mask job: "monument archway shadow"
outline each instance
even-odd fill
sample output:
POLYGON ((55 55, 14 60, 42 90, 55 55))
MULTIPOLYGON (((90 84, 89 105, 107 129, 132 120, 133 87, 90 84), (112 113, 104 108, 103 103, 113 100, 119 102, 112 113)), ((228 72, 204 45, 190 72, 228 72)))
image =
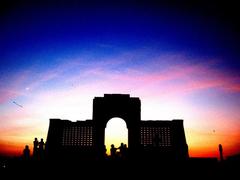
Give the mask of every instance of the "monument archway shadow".
POLYGON ((106 158, 105 152, 106 153, 104 144, 105 134, 105 129, 108 121, 114 117, 118 117, 124 120, 126 123, 128 131, 128 159, 155 159, 180 160, 188 158, 188 151, 183 124, 183 120, 179 119, 173 120, 141 120, 141 100, 137 97, 132 97, 128 94, 105 94, 104 97, 95 97, 93 100, 93 115, 92 120, 89 120, 72 122, 68 120, 54 119, 50 119, 50 121, 46 145, 46 149, 48 157, 54 159, 61 157, 61 158, 86 160, 97 160, 106 158))

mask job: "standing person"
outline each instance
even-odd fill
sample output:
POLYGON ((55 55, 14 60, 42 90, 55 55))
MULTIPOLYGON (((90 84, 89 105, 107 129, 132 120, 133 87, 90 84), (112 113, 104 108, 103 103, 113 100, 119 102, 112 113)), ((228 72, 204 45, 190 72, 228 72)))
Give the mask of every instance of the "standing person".
POLYGON ((42 159, 43 159, 44 155, 44 146, 45 144, 42 137, 41 140, 39 143, 39 158, 42 159))
POLYGON ((37 138, 35 138, 33 142, 33 157, 36 159, 38 156, 38 149, 39 143, 37 138))
POLYGON ((120 150, 120 157, 123 158, 124 158, 124 143, 121 143, 118 149, 120 150))
POLYGON ((24 150, 23 151, 23 159, 25 160, 29 160, 30 158, 30 150, 28 145, 26 145, 24 150))
POLYGON ((128 155, 128 151, 127 146, 125 143, 123 146, 123 150, 122 151, 124 152, 122 152, 124 159, 127 159, 128 155))
POLYGON ((116 157, 116 152, 117 148, 114 147, 114 143, 113 145, 112 143, 110 151, 111 158, 115 159, 116 157))

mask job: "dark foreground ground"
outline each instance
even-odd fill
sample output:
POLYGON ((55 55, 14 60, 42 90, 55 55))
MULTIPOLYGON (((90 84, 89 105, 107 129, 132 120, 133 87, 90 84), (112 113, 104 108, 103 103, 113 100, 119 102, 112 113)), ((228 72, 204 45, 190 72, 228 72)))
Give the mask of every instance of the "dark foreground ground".
POLYGON ((89 162, 77 161, 60 161, 56 162, 46 161, 35 161, 31 160, 27 161, 13 159, 7 161, 1 160, 0 179, 9 179, 13 178, 30 179, 48 179, 52 178, 57 179, 61 178, 62 179, 99 179, 103 180, 110 179, 147 179, 235 179, 240 177, 240 166, 239 161, 231 161, 219 162, 213 160, 209 161, 198 159, 193 159, 183 162, 173 162, 151 161, 126 161, 128 160, 120 161, 93 161, 89 162))

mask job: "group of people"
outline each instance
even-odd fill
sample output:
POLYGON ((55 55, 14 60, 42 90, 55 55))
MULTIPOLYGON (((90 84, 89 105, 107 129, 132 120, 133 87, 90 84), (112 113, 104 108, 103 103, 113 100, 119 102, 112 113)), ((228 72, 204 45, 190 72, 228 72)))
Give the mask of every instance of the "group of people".
POLYGON ((33 157, 36 159, 40 159, 44 158, 45 146, 45 144, 42 137, 40 141, 39 142, 37 138, 35 138, 33 142, 33 157))
POLYGON ((116 148, 113 143, 111 146, 110 153, 110 157, 114 159, 117 158, 126 159, 127 157, 127 151, 128 149, 126 144, 123 143, 122 142, 118 148, 116 148), (116 150, 120 149, 119 150, 119 151, 116 150))
MULTIPOLYGON (((43 139, 42 137, 40 141, 39 142, 37 138, 35 138, 33 142, 33 158, 36 159, 43 159, 44 157, 45 148, 45 144, 43 140, 43 139)), ((30 157, 30 150, 28 145, 26 145, 23 151, 23 158, 25 159, 29 159, 30 157)))
MULTIPOLYGON (((113 159, 126 159, 128 155, 128 149, 126 144, 122 143, 121 143, 119 147, 117 149, 112 143, 110 150, 110 158, 113 159)), ((42 137, 40 141, 39 142, 37 138, 35 138, 33 142, 33 153, 32 155, 33 159, 37 159, 40 160, 44 158, 45 154, 45 144, 42 137)), ((30 150, 28 145, 26 145, 23 151, 23 155, 24 159, 29 159, 30 157, 30 150)))

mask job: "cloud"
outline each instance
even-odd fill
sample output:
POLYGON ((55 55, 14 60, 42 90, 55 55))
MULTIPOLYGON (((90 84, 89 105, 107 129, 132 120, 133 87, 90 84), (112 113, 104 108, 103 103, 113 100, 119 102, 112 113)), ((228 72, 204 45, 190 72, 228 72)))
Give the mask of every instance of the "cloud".
MULTIPOLYGON (((164 94, 168 95, 181 94, 186 94, 198 91, 202 91, 214 88, 229 93, 240 93, 240 77, 235 77, 220 70, 214 66, 216 61, 210 59, 207 64, 206 61, 197 60, 204 63, 191 63, 195 60, 181 54, 175 54, 171 53, 167 54, 163 54, 156 57, 149 57, 148 61, 141 61, 142 63, 137 62, 138 59, 142 59, 147 50, 139 51, 125 52, 114 57, 101 57, 99 61, 89 61, 80 57, 60 60, 58 64, 48 67, 44 70, 40 70, 37 66, 24 70, 13 75, 2 83, 0 89, 1 94, 0 99, 0 104, 21 96, 27 96, 32 93, 42 91, 40 87, 47 86, 58 91, 57 88, 71 88, 76 87, 80 88, 84 85, 86 89, 88 85, 91 88, 99 88, 127 92, 134 92, 138 94, 146 93, 148 92, 155 95, 164 94)), ((42 90, 48 91, 46 88, 42 90)))
POLYGON ((177 65, 168 67, 164 70, 157 72, 145 72, 143 67, 140 69, 131 69, 129 68, 123 72, 119 72, 100 67, 93 68, 85 73, 86 77, 98 76, 96 78, 106 82, 111 86, 117 86, 121 91, 124 87, 128 87, 133 89, 138 88, 145 89, 146 91, 150 90, 152 92, 155 90, 157 95, 157 92, 165 92, 171 94, 177 93, 180 94, 191 93, 197 91, 202 91, 210 89, 217 89, 227 93, 238 93, 240 89, 240 77, 233 77, 232 75, 210 67, 208 67, 204 64, 199 64, 195 65, 177 65))
POLYGON ((137 94, 146 95, 146 94, 157 97, 162 96, 169 96, 178 95, 182 96, 201 91, 203 92, 211 89, 215 91, 215 92, 219 91, 223 93, 239 93, 240 88, 240 77, 234 76, 230 74, 218 69, 213 65, 215 65, 212 61, 209 66, 207 63, 189 64, 177 64, 165 67, 165 69, 160 69, 158 72, 156 69, 152 72, 146 71, 146 65, 141 66, 137 69, 129 67, 121 71, 115 71, 102 66, 94 68, 86 72, 85 77, 87 79, 92 77, 96 77, 96 82, 90 82, 97 84, 93 85, 96 89, 98 84, 103 85, 98 87, 104 89, 104 85, 110 89, 117 89, 121 92, 133 92, 137 94))

